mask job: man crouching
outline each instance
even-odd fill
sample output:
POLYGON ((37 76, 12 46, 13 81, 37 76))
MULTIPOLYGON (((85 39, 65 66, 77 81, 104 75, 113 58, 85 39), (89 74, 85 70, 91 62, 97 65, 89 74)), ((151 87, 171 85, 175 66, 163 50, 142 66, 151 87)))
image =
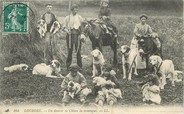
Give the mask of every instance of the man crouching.
POLYGON ((72 64, 69 68, 70 72, 65 78, 62 83, 61 86, 63 90, 64 88, 64 95, 62 99, 63 106, 65 106, 73 99, 77 96, 79 96, 79 98, 82 104, 83 104, 84 101, 85 103, 84 97, 87 97, 83 95, 80 94, 83 94, 83 91, 82 91, 85 87, 86 89, 86 80, 84 76, 79 72, 80 68, 77 64, 72 64), (75 91, 73 95, 71 95, 71 93, 67 90, 71 90, 67 88, 69 87, 72 88, 72 91, 75 91), (80 86, 80 90, 79 91, 77 90, 79 86, 80 86), (77 85, 77 86, 74 85, 78 84, 77 85))

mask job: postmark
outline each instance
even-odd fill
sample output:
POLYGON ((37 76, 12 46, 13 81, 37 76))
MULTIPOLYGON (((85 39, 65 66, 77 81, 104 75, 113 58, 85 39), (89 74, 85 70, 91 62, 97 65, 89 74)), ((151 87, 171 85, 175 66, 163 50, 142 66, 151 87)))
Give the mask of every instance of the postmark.
POLYGON ((29 10, 27 6, 28 6, 28 2, 21 3, 7 2, 3 2, 3 28, 2 26, 3 30, 3 33, 26 33, 28 32, 29 24, 28 25, 29 10))

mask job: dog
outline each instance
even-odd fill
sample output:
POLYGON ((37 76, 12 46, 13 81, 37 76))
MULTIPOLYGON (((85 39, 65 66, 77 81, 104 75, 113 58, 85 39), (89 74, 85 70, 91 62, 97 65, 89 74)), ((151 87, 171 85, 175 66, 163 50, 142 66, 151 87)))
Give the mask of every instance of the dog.
POLYGON ((44 37, 46 32, 47 32, 47 26, 46 22, 42 19, 40 19, 37 23, 37 29, 40 35, 40 38, 43 38, 44 37))
POLYGON ((93 57, 93 64, 92 62, 93 66, 92 75, 93 73, 92 78, 98 75, 102 75, 103 73, 103 67, 105 63, 105 60, 100 50, 96 49, 92 51, 91 54, 93 57))
POLYGON ((83 97, 79 100, 82 102, 84 102, 85 101, 87 96, 91 93, 92 93, 92 90, 91 89, 86 87, 87 88, 82 89, 80 93, 80 96, 83 97))
POLYGON ((92 82, 97 86, 105 86, 105 85, 107 82, 104 78, 100 77, 94 77, 92 82))
POLYGON ((176 70, 174 72, 174 78, 175 82, 182 82, 183 78, 183 74, 184 75, 182 71, 176 70))
POLYGON ((61 25, 58 21, 54 21, 51 27, 50 32, 54 34, 59 31, 60 27, 61 29, 61 25))
POLYGON ((76 83, 72 81, 68 82, 68 85, 66 91, 64 91, 64 96, 66 96, 67 92, 69 96, 73 99, 75 95, 79 93, 81 90, 82 89, 80 84, 78 83, 76 83))
POLYGON ((29 67, 28 66, 27 64, 16 64, 18 65, 13 65, 8 67, 4 67, 4 71, 6 71, 10 73, 14 72, 15 71, 27 71, 29 67))
POLYGON ((35 75, 45 75, 46 77, 57 78, 63 78, 65 77, 60 74, 61 69, 61 65, 59 61, 57 60, 52 60, 50 65, 46 65, 45 63, 38 64, 33 67, 32 74, 35 75))
POLYGON ((135 68, 134 73, 136 75, 138 75, 137 70, 137 55, 140 51, 141 54, 143 50, 141 48, 138 52, 138 48, 134 48, 132 49, 128 46, 127 45, 123 45, 122 47, 121 45, 122 60, 123 77, 123 79, 125 79, 127 78, 127 72, 128 74, 128 80, 131 80, 132 75, 132 71, 133 67, 135 68), (128 72, 126 69, 126 65, 128 65, 128 72))
POLYGON ((156 55, 152 55, 151 57, 150 55, 150 59, 149 57, 151 65, 153 65, 155 73, 160 77, 160 83, 159 87, 162 89, 164 89, 164 85, 166 84, 166 78, 170 78, 172 86, 175 86, 174 81, 174 65, 172 61, 173 60, 162 60, 160 56, 156 55))

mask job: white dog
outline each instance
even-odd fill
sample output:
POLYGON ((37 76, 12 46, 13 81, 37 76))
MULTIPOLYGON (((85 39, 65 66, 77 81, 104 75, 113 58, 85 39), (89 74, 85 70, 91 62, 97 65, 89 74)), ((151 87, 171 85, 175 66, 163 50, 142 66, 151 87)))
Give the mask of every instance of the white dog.
POLYGON ((54 34, 59 31, 59 30, 61 27, 60 23, 58 21, 54 21, 51 27, 50 32, 54 34))
POLYGON ((37 24, 37 29, 40 35, 40 38, 43 38, 44 37, 47 30, 47 26, 46 22, 42 19, 40 19, 37 24))
POLYGON ((91 53, 93 57, 93 68, 92 75, 93 73, 92 77, 94 77, 98 75, 102 75, 103 73, 103 67, 105 63, 104 57, 103 56, 101 52, 97 49, 96 49, 91 52, 91 53))
POLYGON ((7 67, 5 67, 4 70, 10 72, 10 73, 16 71, 25 71, 29 69, 27 68, 29 68, 27 64, 16 64, 18 65, 14 65, 7 67))
POLYGON ((138 48, 136 48, 130 49, 130 47, 126 45, 122 45, 124 46, 121 46, 122 57, 122 61, 123 75, 123 79, 126 79, 127 75, 125 74, 127 74, 127 70, 126 70, 125 66, 127 63, 129 67, 128 68, 128 80, 131 80, 132 74, 131 76, 132 72, 132 68, 135 68, 134 73, 136 75, 138 75, 137 70, 137 54, 139 53, 138 48))
POLYGON ((61 70, 61 65, 59 61, 57 60, 52 60, 50 65, 46 65, 45 63, 38 64, 34 66, 32 73, 32 74, 37 75, 45 75, 46 77, 57 78, 64 78, 64 76, 63 76, 60 74, 59 74, 61 70), (55 73, 55 75, 52 74, 55 73))
POLYGON ((170 78, 171 80, 172 87, 173 86, 175 86, 174 81, 174 65, 172 61, 170 60, 162 60, 160 56, 154 55, 149 58, 150 59, 150 63, 154 66, 154 69, 156 74, 160 74, 160 80, 161 78, 160 83, 160 88, 163 89, 164 89, 164 85, 166 84, 166 78, 170 78))
POLYGON ((92 90, 91 89, 86 87, 87 88, 82 89, 80 93, 80 97, 81 96, 83 97, 79 100, 82 102, 84 102, 85 101, 87 96, 91 93, 92 93, 92 90))
POLYGON ((98 86, 104 86, 107 82, 104 78, 100 77, 94 77, 93 79, 93 83, 97 85, 98 86))

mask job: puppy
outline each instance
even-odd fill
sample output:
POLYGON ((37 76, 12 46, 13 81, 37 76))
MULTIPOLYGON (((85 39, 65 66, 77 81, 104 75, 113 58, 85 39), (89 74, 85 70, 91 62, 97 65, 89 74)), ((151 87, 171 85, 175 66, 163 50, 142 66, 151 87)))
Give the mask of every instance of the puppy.
POLYGON ((29 67, 28 66, 27 64, 16 64, 18 65, 14 65, 7 67, 5 67, 4 70, 10 72, 10 73, 16 71, 27 71, 29 67))
POLYGON ((57 78, 63 78, 65 77, 60 74, 61 69, 61 65, 59 61, 57 60, 52 60, 50 65, 47 65, 44 63, 39 64, 35 65, 33 69, 32 74, 37 75, 45 75, 46 77, 57 78), (53 75, 54 72, 55 75, 53 75))
POLYGON ((59 30, 61 27, 60 23, 58 21, 54 21, 51 27, 50 32, 54 34, 59 31, 59 30))
POLYGON ((93 66, 93 68, 92 75, 93 73, 92 77, 95 77, 97 75, 102 75, 103 73, 103 68, 105 61, 103 56, 101 52, 97 49, 96 49, 92 51, 91 54, 93 57, 93 64, 92 62, 93 66))
POLYGON ((123 79, 126 79, 127 75, 126 75, 128 72, 128 80, 131 80, 132 74, 132 70, 133 66, 135 68, 134 73, 136 75, 138 75, 137 70, 137 60, 138 48, 136 48, 130 49, 130 47, 126 45, 122 45, 124 46, 121 46, 122 60, 123 75, 123 79), (125 65, 128 65, 128 71, 126 70, 125 65))
POLYGON ((83 102, 85 101, 87 96, 91 93, 92 93, 92 90, 86 87, 87 88, 82 89, 80 93, 81 98, 80 101, 83 102))
POLYGON ((176 70, 174 72, 174 78, 175 82, 181 82, 183 79, 183 75, 184 75, 182 71, 176 70))
POLYGON ((40 19, 37 24, 37 29, 40 35, 40 38, 43 38, 44 37, 47 30, 47 26, 46 22, 42 19, 40 19))
POLYGON ((81 90, 81 85, 79 83, 75 83, 72 81, 71 81, 69 82, 68 83, 67 89, 64 93, 65 96, 68 92, 69 97, 70 96, 71 96, 72 100, 76 94, 78 94, 81 90))
POLYGON ((92 82, 97 86, 105 86, 105 85, 107 82, 104 78, 100 77, 94 77, 92 82))
POLYGON ((154 67, 155 73, 159 75, 158 76, 160 77, 160 86, 158 86, 162 89, 164 89, 164 85, 166 84, 166 78, 170 78, 172 86, 175 86, 174 81, 174 65, 172 61, 170 60, 162 60, 160 56, 154 55, 149 58, 150 60, 151 65, 155 66, 154 67))

